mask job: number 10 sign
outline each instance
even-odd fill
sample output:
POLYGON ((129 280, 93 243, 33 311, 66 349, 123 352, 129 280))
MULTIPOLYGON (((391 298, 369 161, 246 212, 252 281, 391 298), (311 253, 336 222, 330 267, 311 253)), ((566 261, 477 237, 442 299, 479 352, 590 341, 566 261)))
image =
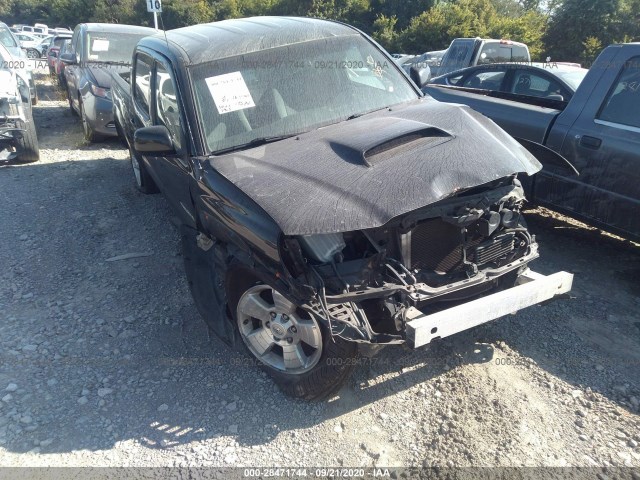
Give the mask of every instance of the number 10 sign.
POLYGON ((145 0, 147 5, 147 11, 150 12, 162 12, 162 9, 161 0, 145 0))

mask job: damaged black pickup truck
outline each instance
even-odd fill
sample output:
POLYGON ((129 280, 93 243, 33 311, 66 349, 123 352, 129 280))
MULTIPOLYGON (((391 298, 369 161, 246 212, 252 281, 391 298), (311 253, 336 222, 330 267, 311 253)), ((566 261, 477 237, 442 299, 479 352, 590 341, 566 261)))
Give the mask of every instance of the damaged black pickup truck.
POLYGON ((196 304, 210 328, 229 343, 255 357, 287 394, 308 399, 324 397, 337 389, 348 377, 361 343, 421 346, 569 291, 573 277, 563 271, 546 277, 530 271, 527 264, 538 256, 538 247, 520 212, 525 200, 517 174, 533 175, 542 167, 535 157, 491 121, 465 107, 448 105, 425 97, 387 53, 362 32, 341 23, 301 18, 259 17, 181 28, 141 40, 134 52, 132 74, 113 75, 114 118, 127 143, 138 189, 149 194, 160 189, 181 219, 186 272, 196 304))

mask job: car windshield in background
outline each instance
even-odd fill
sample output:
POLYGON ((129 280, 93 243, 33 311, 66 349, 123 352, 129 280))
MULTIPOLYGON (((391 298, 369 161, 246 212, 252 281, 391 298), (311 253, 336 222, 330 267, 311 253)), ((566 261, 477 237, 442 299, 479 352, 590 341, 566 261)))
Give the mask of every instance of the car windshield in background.
POLYGON ((140 39, 144 38, 148 34, 131 34, 108 32, 93 32, 89 31, 87 34, 88 53, 86 59, 89 62, 116 63, 123 63, 130 64, 135 47, 140 39))
POLYGON ((575 91, 579 86, 588 71, 587 69, 578 69, 574 70, 551 70, 555 75, 561 79, 575 91))
POLYGON ((191 73, 201 120, 210 152, 218 152, 306 131, 418 98, 417 93, 391 60, 358 35, 311 41, 214 61, 193 67, 191 73))
POLYGON ((58 47, 60 47, 65 41, 66 40, 70 39, 72 37, 56 37, 53 42, 53 46, 58 47))
POLYGON ((0 27, 0 42, 6 47, 13 48, 18 46, 14 38, 9 29, 4 27, 0 27))
POLYGON ((488 42, 483 47, 477 64, 488 64, 510 62, 528 62, 529 58, 527 50, 524 46, 488 42))

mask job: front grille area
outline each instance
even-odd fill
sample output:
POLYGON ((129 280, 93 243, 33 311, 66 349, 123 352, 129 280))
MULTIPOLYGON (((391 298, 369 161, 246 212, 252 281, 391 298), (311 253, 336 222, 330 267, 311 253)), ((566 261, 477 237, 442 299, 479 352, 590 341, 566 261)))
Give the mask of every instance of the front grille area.
MULTIPOLYGON (((401 242, 408 243, 409 248, 402 247, 404 262, 413 269, 425 269, 441 273, 450 273, 463 270, 463 243, 460 228, 445 222, 440 219, 431 219, 418 224, 401 242)), ((514 233, 501 235, 488 239, 479 234, 476 229, 469 227, 466 240, 467 256, 467 261, 482 265, 503 258, 514 249, 514 233)))
POLYGON ((439 219, 425 221, 417 225, 410 233, 410 259, 404 259, 410 261, 411 268, 426 269, 446 273, 461 269, 463 265, 463 257, 462 240, 460 229, 439 219))

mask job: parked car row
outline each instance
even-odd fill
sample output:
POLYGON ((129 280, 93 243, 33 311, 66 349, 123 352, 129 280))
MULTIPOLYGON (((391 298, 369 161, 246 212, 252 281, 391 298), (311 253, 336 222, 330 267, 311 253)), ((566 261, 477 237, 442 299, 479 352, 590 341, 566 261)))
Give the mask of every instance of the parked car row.
POLYGON ((71 33, 71 30, 62 27, 50 28, 46 25, 37 23, 32 26, 27 25, 17 24, 12 25, 11 30, 15 33, 22 33, 31 34, 35 36, 44 37, 53 34, 67 33, 71 33))

